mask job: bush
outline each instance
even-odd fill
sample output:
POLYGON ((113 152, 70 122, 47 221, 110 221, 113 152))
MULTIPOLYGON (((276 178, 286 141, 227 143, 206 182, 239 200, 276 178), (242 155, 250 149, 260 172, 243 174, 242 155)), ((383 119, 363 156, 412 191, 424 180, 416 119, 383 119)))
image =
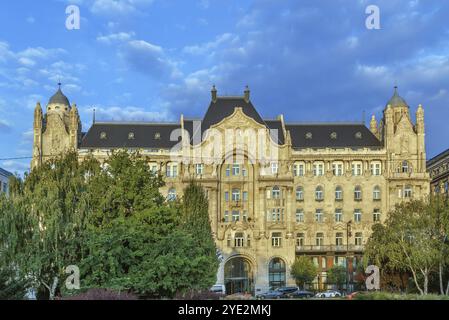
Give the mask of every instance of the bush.
POLYGON ((426 295, 412 294, 405 294, 385 292, 367 292, 365 293, 360 293, 355 296, 354 300, 449 300, 449 296, 430 294, 426 295))
POLYGON ((179 292, 175 295, 174 299, 177 300, 218 300, 223 297, 223 296, 224 295, 213 292, 206 290, 202 290, 204 291, 191 291, 184 293, 179 292))
POLYGON ((89 289, 88 291, 75 295, 62 298, 62 300, 138 300, 138 297, 130 293, 124 292, 119 292, 108 289, 89 289))

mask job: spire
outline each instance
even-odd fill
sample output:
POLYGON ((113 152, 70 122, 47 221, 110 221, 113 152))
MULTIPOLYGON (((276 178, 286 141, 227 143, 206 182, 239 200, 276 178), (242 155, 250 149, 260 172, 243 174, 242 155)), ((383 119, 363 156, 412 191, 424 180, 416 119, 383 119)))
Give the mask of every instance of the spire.
POLYGON ((96 118, 96 111, 94 107, 93 109, 93 124, 95 124, 96 118))
POLYGON ((377 121, 375 117, 375 115, 372 115, 370 123, 370 131, 375 135, 377 134, 378 130, 377 125, 377 121))
POLYGON ((217 90, 215 84, 212 86, 211 95, 212 101, 214 104, 217 100, 217 90))
POLYGON ((248 85, 246 85, 244 93, 244 98, 245 102, 247 102, 248 103, 250 99, 250 91, 248 85))

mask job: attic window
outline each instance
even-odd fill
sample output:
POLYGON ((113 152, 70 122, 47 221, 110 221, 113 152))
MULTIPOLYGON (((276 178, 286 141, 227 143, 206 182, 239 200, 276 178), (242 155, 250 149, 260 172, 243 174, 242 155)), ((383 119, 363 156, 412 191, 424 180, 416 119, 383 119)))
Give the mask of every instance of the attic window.
POLYGON ((108 137, 107 136, 106 132, 101 132, 100 135, 100 139, 104 140, 108 137))
POLYGON ((361 139, 362 137, 362 133, 361 132, 357 132, 355 135, 355 136, 357 139, 361 139))
POLYGON ((336 132, 332 132, 330 135, 331 139, 337 139, 337 133, 336 132))
POLYGON ((156 140, 160 140, 161 136, 159 132, 158 132, 156 133, 155 134, 154 139, 156 140))
POLYGON ((306 139, 312 139, 312 133, 311 132, 307 132, 306 135, 306 139))
POLYGON ((131 132, 128 134, 128 138, 129 140, 133 140, 134 138, 135 137, 133 132, 131 132))

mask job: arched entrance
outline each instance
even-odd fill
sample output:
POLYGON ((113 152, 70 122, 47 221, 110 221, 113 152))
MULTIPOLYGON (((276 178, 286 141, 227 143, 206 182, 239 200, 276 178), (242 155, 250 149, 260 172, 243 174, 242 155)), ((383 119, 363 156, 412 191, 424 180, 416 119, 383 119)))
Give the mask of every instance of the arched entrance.
POLYGON ((286 265, 284 261, 280 258, 275 257, 271 260, 269 264, 269 286, 274 289, 277 288, 282 287, 286 285, 286 265))
POLYGON ((249 260, 243 257, 235 257, 226 262, 224 269, 224 281, 226 288, 226 294, 245 293, 249 293, 254 294, 254 287, 253 272, 251 264, 249 260))

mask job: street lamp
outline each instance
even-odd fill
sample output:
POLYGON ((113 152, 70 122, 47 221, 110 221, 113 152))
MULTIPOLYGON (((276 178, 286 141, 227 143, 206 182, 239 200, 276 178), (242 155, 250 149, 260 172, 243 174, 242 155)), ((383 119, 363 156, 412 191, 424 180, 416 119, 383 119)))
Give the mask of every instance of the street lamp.
POLYGON ((347 273, 346 278, 346 291, 348 294, 349 290, 349 274, 350 276, 349 269, 349 240, 352 235, 352 220, 349 220, 346 225, 347 237, 347 243, 346 262, 346 269, 347 273))

